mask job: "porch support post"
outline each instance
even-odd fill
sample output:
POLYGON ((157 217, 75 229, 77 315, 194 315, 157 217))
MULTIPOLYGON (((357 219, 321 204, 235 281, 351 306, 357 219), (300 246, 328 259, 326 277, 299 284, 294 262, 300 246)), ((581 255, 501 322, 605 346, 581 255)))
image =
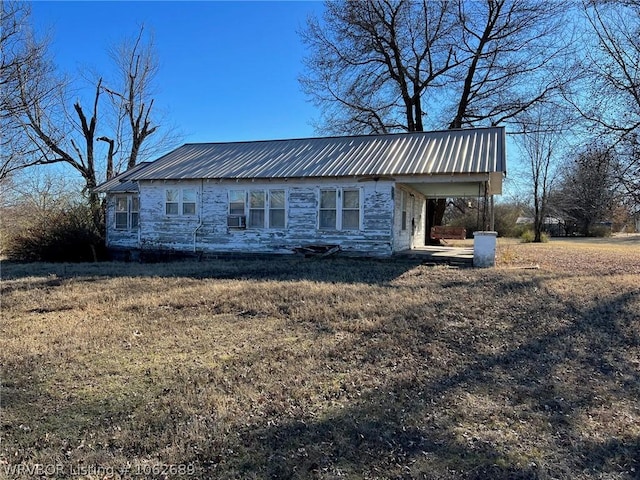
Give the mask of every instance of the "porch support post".
POLYGON ((490 229, 491 231, 495 231, 495 221, 494 200, 494 195, 490 195, 490 229))

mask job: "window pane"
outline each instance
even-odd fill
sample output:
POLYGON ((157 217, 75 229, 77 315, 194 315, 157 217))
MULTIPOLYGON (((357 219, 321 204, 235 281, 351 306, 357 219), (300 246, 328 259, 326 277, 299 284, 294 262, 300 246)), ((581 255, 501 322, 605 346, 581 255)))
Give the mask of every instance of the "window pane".
POLYGON ((234 215, 245 215, 245 195, 244 191, 240 190, 233 190, 229 192, 229 214, 234 215))
POLYGON ((131 211, 136 212, 140 211, 139 210, 139 197, 135 196, 131 197, 131 211))
POLYGON ((270 208, 279 208, 284 209, 285 205, 285 197, 284 190, 274 190, 270 192, 270 208))
POLYGON ((359 210, 344 210, 342 216, 342 228, 350 230, 359 230, 359 210))
POLYGON ((169 215, 176 215, 179 213, 178 208, 178 203, 166 203, 166 214, 169 215))
POLYGON ((249 227, 256 228, 264 228, 264 220, 265 216, 264 213, 264 209, 252 209, 249 213, 249 227))
POLYGON ((127 210, 127 197, 116 197, 116 211, 119 212, 126 212, 127 210))
POLYGON ((131 228, 133 229, 138 228, 139 224, 139 214, 137 213, 131 213, 131 228))
POLYGON ((229 200, 231 203, 242 202, 244 205, 244 191, 238 190, 233 190, 229 192, 229 200))
POLYGON ((182 212, 183 215, 195 215, 196 211, 196 204, 194 203, 183 203, 183 207, 182 212))
POLYGON ((262 191, 251 191, 250 193, 250 197, 249 202, 250 208, 264 208, 265 204, 265 193, 262 191))
POLYGON ((320 208, 324 208, 335 209, 336 207, 336 190, 321 190, 320 208))
POLYGON ((177 203, 179 200, 179 191, 176 189, 167 189, 166 192, 166 202, 169 203, 177 203))
POLYGON ((351 209, 359 209, 359 190, 344 190, 343 193, 343 207, 351 209))
POLYGON ((183 192, 183 197, 182 199, 184 203, 195 203, 196 201, 196 191, 193 189, 183 189, 182 194, 183 192))
POLYGON ((336 229, 336 210, 320 210, 319 227, 322 229, 336 229))
POLYGON ((269 213, 269 224, 270 228, 285 228, 285 209, 271 209, 269 213))
POLYGON ((117 212, 115 216, 115 228, 118 229, 126 229, 127 227, 127 212, 117 212))

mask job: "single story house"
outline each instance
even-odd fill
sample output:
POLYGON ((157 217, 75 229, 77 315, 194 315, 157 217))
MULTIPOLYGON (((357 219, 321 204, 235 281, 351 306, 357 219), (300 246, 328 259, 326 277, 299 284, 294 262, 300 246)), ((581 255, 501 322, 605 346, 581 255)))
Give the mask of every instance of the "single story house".
POLYGON ((113 250, 153 250, 213 253, 221 252, 293 253, 295 248, 314 245, 337 245, 345 253, 384 257, 425 244, 427 200, 433 198, 460 197, 487 197, 502 193, 502 179, 506 172, 505 127, 492 127, 413 133, 225 143, 185 144, 152 162, 142 163, 99 186, 96 191, 106 194, 106 246, 113 250))

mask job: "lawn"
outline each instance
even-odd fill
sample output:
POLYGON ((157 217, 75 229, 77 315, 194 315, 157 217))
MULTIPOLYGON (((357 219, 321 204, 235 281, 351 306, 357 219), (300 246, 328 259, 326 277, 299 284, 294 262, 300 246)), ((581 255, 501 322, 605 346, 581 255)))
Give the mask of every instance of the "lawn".
POLYGON ((34 472, 53 478, 110 478, 441 479, 640 479, 640 239, 599 242, 557 241, 539 245, 499 242, 498 268, 481 270, 426 266, 410 260, 316 259, 289 258, 246 261, 179 262, 162 264, 111 263, 72 265, 2 264, 2 320, 0 325, 1 405, 0 478, 35 478, 34 472))

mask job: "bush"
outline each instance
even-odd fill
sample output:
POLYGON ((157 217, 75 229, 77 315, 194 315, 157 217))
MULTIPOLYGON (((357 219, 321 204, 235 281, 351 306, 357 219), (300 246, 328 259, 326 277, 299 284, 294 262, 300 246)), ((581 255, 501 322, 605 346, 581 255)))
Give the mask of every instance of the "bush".
POLYGON ((94 261, 106 258, 106 250, 104 246, 104 240, 99 230, 95 227, 90 210, 86 205, 76 205, 63 210, 53 211, 30 222, 7 239, 6 254, 10 260, 25 261, 66 262, 73 262, 94 261))
MULTIPOLYGON (((531 243, 535 241, 535 234, 532 229, 528 229, 523 231, 520 237, 522 243, 531 243)), ((550 236, 546 233, 542 231, 540 241, 541 243, 545 243, 549 242, 550 236)))
POLYGON ((612 235, 612 231, 610 226, 602 225, 597 225, 589 229, 589 231, 588 236, 593 237, 609 237, 612 235))
POLYGON ((520 236, 522 243, 530 243, 534 241, 535 237, 533 230, 530 229, 524 230, 520 236))

